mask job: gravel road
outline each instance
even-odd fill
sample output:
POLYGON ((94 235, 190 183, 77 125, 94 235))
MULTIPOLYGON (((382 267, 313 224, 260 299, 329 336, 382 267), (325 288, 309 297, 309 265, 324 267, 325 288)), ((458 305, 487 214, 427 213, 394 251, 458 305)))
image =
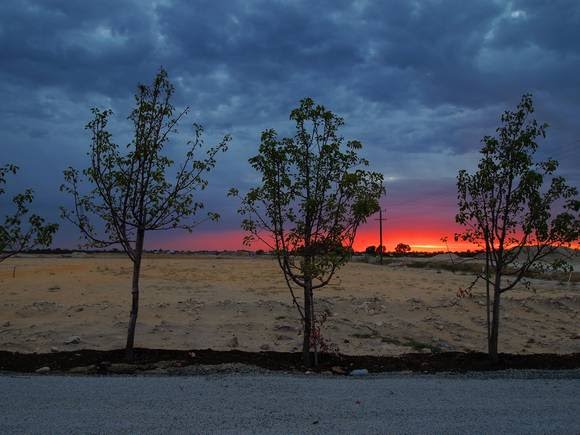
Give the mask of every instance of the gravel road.
POLYGON ((204 376, 170 377, 149 376, 135 377, 14 376, 5 374, 0 377, 0 433, 166 433, 170 432, 207 433, 362 433, 434 432, 537 433, 580 433, 580 371, 566 372, 505 372, 501 374, 443 375, 376 375, 357 378, 312 375, 260 374, 217 374, 204 376))

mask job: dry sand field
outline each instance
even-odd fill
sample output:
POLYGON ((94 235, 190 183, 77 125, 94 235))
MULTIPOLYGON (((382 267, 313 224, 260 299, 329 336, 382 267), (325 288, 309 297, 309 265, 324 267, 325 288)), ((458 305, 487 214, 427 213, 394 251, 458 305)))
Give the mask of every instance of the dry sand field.
MULTIPOLYGON (((269 257, 201 256, 148 256, 144 262, 141 284, 141 302, 136 340, 137 347, 185 349, 297 351, 301 342, 299 319, 277 264, 269 257)), ((410 352, 485 350, 485 298, 482 286, 475 289, 473 297, 458 299, 455 292, 471 282, 472 275, 444 270, 406 267, 402 262, 383 266, 352 261, 340 271, 333 283, 316 294, 317 310, 326 310, 329 314, 322 333, 345 354, 394 355, 410 352)), ((44 256, 14 258, 0 264, 0 350, 27 352, 85 349, 123 348, 130 305, 131 263, 121 255, 103 254, 72 257, 44 256)), ((501 320, 500 351, 518 353, 554 352, 561 353, 580 352, 580 284, 542 280, 533 280, 533 290, 520 287, 504 296, 501 320)))

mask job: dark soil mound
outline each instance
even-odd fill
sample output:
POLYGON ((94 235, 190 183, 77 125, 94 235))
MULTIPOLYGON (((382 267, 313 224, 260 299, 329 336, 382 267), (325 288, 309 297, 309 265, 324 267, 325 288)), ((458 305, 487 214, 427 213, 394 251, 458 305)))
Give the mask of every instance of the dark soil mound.
MULTIPOLYGON (((238 363, 256 366, 275 371, 305 371, 300 353, 224 351, 202 350, 187 351, 179 350, 136 349, 133 360, 127 365, 124 349, 106 351, 86 350, 40 354, 32 353, 19 353, 0 351, 0 370, 19 372, 34 372, 42 367, 49 367, 51 372, 66 372, 74 368, 90 366, 94 369, 88 372, 102 374, 123 372, 132 373, 155 369, 159 362, 173 361, 172 367, 185 367, 199 365, 215 365, 227 363, 238 363)), ((469 352, 444 352, 435 354, 416 353, 397 356, 355 356, 335 354, 324 354, 320 356, 320 364, 314 371, 332 371, 338 374, 347 374, 351 369, 364 368, 373 373, 399 371, 432 372, 450 372, 483 371, 511 369, 537 369, 556 370, 580 368, 580 353, 563 355, 553 354, 537 354, 527 355, 501 354, 498 363, 492 363, 485 353, 469 352)))

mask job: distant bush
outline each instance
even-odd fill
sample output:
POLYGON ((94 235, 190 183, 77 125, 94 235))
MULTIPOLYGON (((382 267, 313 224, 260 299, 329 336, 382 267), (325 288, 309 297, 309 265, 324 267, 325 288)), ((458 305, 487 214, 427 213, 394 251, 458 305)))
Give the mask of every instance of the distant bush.
POLYGON ((395 253, 403 255, 408 253, 412 250, 411 249, 410 245, 402 243, 399 243, 395 248, 395 253))

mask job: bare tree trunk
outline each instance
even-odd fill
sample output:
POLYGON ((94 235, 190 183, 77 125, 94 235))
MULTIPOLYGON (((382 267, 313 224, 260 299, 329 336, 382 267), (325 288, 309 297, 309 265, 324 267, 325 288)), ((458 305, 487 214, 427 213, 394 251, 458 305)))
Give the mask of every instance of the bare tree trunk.
MULTIPOLYGON (((314 299, 312 287, 311 285, 310 290, 311 312, 311 326, 312 330, 315 330, 317 326, 316 323, 316 319, 314 299)), ((319 363, 318 343, 319 335, 314 340, 313 346, 314 356, 313 354, 314 360, 314 366, 317 367, 319 363)), ((318 334, 320 335, 320 330, 318 330, 318 334)))
POLYGON ((498 362, 498 340, 499 334, 500 300, 501 293, 500 290, 501 278, 501 274, 497 272, 494 284, 494 292, 493 307, 491 329, 491 333, 489 337, 488 344, 488 350, 489 356, 492 362, 498 362))
POLYGON ((138 229, 135 250, 135 257, 133 263, 132 288, 132 303, 128 328, 126 347, 126 357, 129 361, 133 360, 134 355, 133 351, 134 345, 135 332, 138 314, 139 304, 139 288, 140 270, 142 257, 144 237, 144 230, 138 229))
POLYGON ((303 362, 306 367, 311 367, 312 363, 310 351, 312 328, 313 309, 312 300, 312 279, 306 279, 304 289, 304 326, 303 349, 303 362))
POLYGON ((489 283, 490 277, 489 271, 490 269, 490 254, 489 249, 490 248, 486 247, 486 263, 485 267, 486 287, 486 312, 487 334, 487 339, 489 343, 490 337, 490 281, 489 283))

